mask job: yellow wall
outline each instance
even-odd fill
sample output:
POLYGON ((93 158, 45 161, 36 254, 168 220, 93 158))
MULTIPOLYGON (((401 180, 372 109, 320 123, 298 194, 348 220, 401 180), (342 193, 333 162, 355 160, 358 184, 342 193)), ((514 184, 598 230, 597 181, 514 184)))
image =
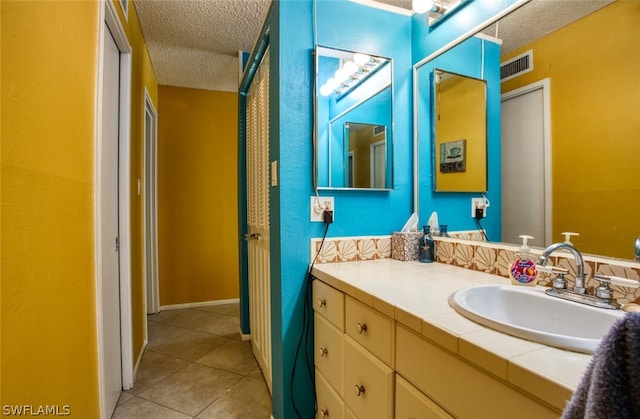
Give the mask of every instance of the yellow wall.
POLYGON ((98 408, 94 250, 93 167, 98 33, 98 2, 71 2, 63 4, 51 2, 17 2, 2 0, 2 14, 2 180, 2 339, 1 354, 2 404, 48 404, 69 405, 73 416, 98 417, 98 408))
POLYGON ((237 94, 166 86, 159 86, 158 210, 160 305, 178 304, 235 298, 239 297, 237 224, 238 220, 237 185, 237 94))
POLYGON ((480 106, 486 104, 486 86, 484 81, 466 77, 460 77, 456 76, 442 80, 438 85, 438 90, 436 94, 436 103, 437 119, 435 124, 436 138, 435 148, 436 162, 436 191, 483 192, 487 190, 487 157, 486 146, 487 142, 486 113, 486 106, 480 106), (464 172, 451 172, 445 173, 440 171, 440 144, 459 140, 466 140, 466 166, 464 172))
POLYGON ((640 234, 640 219, 638 215, 638 198, 640 190, 640 85, 637 78, 640 73, 640 1, 624 1, 616 2, 509 55, 506 59, 530 49, 534 50, 534 71, 503 83, 503 92, 549 77, 551 86, 552 184, 552 222, 553 240, 558 241, 562 231, 577 231, 582 235, 572 240, 582 251, 629 259, 633 257, 632 249, 633 239, 640 234))
MULTIPOLYGON (((1 295, 1 405, 68 405, 74 417, 99 417, 99 405, 95 286, 94 153, 99 20, 99 1, 49 2, 1 0, 0 5, 1 24, 2 94, 1 134, 2 140, 1 169, 2 216, 1 295)), ((152 98, 157 101, 157 87, 133 8, 130 3, 129 27, 125 26, 133 48, 132 159, 132 183, 141 175, 142 83, 148 84, 152 98)), ((144 337, 141 264, 140 203, 137 197, 132 204, 133 253, 134 355, 140 351, 144 337)))

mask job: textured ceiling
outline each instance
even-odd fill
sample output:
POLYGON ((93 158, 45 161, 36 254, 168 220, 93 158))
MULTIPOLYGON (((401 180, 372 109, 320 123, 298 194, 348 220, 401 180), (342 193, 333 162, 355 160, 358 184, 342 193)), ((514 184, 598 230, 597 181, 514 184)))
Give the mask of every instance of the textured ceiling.
POLYGON ((156 75, 158 84, 223 91, 237 91, 239 74, 238 52, 251 50, 268 11, 270 0, 134 0, 156 75))
MULTIPOLYGON (((222 91, 237 91, 239 74, 238 51, 251 51, 268 10, 271 0, 134 0, 156 75, 159 84, 222 91)), ((532 0, 524 6, 482 32, 502 40, 502 54, 507 53, 518 47, 553 31, 612 2, 612 0, 532 0)), ((409 13, 412 0, 353 0, 362 3, 391 5, 397 11, 409 13)))
POLYGON ((506 54, 536 39, 540 38, 613 2, 613 0, 533 0, 481 32, 502 40, 501 54, 506 54))

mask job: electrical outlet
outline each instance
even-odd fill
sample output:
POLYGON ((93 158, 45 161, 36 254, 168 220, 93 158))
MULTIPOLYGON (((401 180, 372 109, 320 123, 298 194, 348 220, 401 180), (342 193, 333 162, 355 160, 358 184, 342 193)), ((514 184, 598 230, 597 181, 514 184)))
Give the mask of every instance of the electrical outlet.
POLYGON ((486 213, 487 209, 485 203, 485 199, 483 198, 471 198, 471 217, 475 219, 476 213, 476 208, 482 208, 483 214, 483 218, 486 217, 486 213))
POLYGON ((310 201, 310 222, 324 222, 324 218, 323 215, 325 210, 333 211, 333 217, 335 221, 334 197, 316 196, 311 196, 310 201))

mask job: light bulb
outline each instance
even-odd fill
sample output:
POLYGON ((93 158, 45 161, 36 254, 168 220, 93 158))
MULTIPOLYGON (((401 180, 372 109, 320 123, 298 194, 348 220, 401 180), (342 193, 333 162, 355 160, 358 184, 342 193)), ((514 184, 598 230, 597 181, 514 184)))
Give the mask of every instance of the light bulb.
POLYGON ((353 61, 349 61, 345 63, 343 67, 344 71, 349 75, 351 75, 358 71, 358 67, 353 61))
POLYGON ((327 85, 329 89, 334 90, 341 84, 334 78, 329 78, 326 83, 326 87, 327 85))
POLYGON ((338 82, 342 82, 346 80, 349 76, 345 70, 344 69, 340 69, 336 71, 334 76, 335 78, 338 82))
POLYGON ((412 3, 412 7, 415 13, 420 14, 425 13, 431 9, 433 5, 433 1, 431 0, 413 0, 412 3))
POLYGON ((320 94, 325 97, 331 95, 332 91, 333 91, 330 87, 325 84, 326 85, 321 86, 320 90, 320 94))
POLYGON ((361 66, 365 64, 370 61, 370 56, 366 54, 360 53, 356 53, 354 56, 354 62, 359 66, 361 66))

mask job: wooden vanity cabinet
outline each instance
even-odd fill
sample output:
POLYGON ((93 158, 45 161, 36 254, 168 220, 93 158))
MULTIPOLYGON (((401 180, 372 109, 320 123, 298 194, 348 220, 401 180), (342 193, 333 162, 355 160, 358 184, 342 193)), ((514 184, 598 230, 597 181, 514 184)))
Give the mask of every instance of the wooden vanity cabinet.
POLYGON ((316 418, 394 418, 395 373, 392 367, 395 360, 395 326, 393 320, 320 281, 315 280, 313 284, 314 316, 314 355, 316 370, 316 395, 318 403, 316 418))
POLYGON ((517 390, 511 386, 497 379, 438 346, 399 323, 397 329, 397 373, 410 382, 421 392, 456 417, 466 418, 477 417, 534 419, 557 418, 559 414, 517 390))

